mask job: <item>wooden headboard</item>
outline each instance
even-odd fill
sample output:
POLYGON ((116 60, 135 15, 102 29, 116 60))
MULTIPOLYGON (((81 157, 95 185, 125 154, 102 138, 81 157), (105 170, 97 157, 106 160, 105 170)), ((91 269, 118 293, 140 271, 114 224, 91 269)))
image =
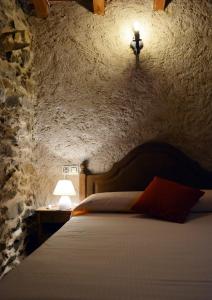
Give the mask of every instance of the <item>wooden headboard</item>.
POLYGON ((144 190, 149 183, 156 175, 161 177, 179 182, 186 185, 204 189, 212 189, 212 173, 204 169, 195 161, 176 148, 166 143, 151 142, 140 145, 127 154, 123 159, 116 163, 114 165, 110 171, 102 174, 93 174, 88 170, 86 161, 81 164, 80 183, 80 198, 81 200, 93 193, 120 191, 137 191, 144 190))

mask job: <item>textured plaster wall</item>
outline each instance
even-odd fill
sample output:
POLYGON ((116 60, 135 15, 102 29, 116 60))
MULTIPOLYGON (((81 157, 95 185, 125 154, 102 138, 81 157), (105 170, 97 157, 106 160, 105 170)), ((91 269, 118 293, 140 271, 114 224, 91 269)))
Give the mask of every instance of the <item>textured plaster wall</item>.
MULTIPOLYGON (((108 169, 134 147, 149 140, 155 139, 173 144, 201 163, 205 167, 212 170, 212 118, 211 85, 212 76, 211 67, 211 43, 212 39, 211 24, 212 6, 209 0, 171 1, 165 12, 153 12, 151 0, 115 0, 108 2, 105 17, 95 16, 82 5, 74 1, 52 6, 50 16, 45 20, 30 18, 34 34, 35 67, 37 84, 37 95, 35 137, 37 143, 38 191, 38 202, 51 201, 51 194, 53 187, 60 175, 60 166, 65 163, 78 163, 88 158, 90 162, 90 168, 97 173, 108 169), (139 64, 135 62, 135 57, 129 47, 132 32, 131 27, 134 20, 138 20, 141 24, 144 45, 139 64)), ((77 187, 77 178, 74 183, 77 187)))

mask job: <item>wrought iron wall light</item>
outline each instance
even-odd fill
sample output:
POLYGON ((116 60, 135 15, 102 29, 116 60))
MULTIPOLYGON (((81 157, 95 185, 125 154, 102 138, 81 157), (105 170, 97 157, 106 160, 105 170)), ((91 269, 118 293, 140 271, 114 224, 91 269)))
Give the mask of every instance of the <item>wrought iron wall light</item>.
POLYGON ((140 37, 140 24, 138 22, 134 22, 133 27, 134 36, 132 41, 130 45, 130 46, 133 50, 135 55, 138 56, 139 56, 140 52, 144 45, 143 46, 143 42, 141 38, 140 37))

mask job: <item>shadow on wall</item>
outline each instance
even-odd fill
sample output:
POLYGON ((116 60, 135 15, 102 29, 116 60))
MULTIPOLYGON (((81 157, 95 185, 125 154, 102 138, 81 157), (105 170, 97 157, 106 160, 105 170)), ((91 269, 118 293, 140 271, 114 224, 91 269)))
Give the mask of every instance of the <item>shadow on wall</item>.
POLYGON ((87 1, 89 0, 77 0, 76 2, 80 5, 86 8, 88 11, 93 12, 93 1, 91 0, 87 1))
MULTIPOLYGON (((168 104, 165 98, 161 98, 161 90, 168 88, 169 83, 167 83, 164 73, 160 70, 156 71, 151 71, 151 66, 149 61, 142 61, 142 55, 139 64, 135 57, 134 62, 120 72, 118 76, 114 76, 104 83, 104 90, 109 91, 114 90, 112 94, 106 92, 105 98, 110 98, 110 104, 113 108, 111 114, 110 107, 105 106, 102 112, 104 116, 103 122, 101 116, 98 122, 91 125, 90 115, 83 119, 83 127, 79 131, 75 131, 74 127, 70 126, 71 133, 70 146, 54 152, 48 145, 39 144, 37 151, 39 158, 39 165, 38 198, 47 203, 52 197, 51 192, 60 176, 60 167, 70 161, 79 163, 85 159, 91 160, 91 169, 96 172, 102 172, 109 169, 113 165, 107 165, 109 160, 112 164, 119 160, 128 152, 138 145, 146 141, 160 137, 160 132, 164 132, 164 128, 169 112, 168 104), (78 134, 82 137, 87 133, 87 127, 91 131, 90 140, 84 142, 82 145, 78 144, 75 146, 74 140, 78 134), (98 144, 95 143, 95 134, 99 131, 98 140, 98 144), (158 120, 158 126, 153 126, 154 122, 158 120), (49 158, 46 162, 42 157, 49 158), (116 130, 112 130, 115 126, 116 130)), ((104 104, 103 94, 101 100, 104 104)), ((98 114, 94 117, 98 120, 98 114)), ((102 85, 102 81, 98 84, 102 85)))
POLYGON ((166 9, 169 5, 173 0, 166 0, 165 7, 166 9))
POLYGON ((156 139, 162 141, 169 141, 176 138, 178 134, 182 139, 182 132, 179 125, 179 131, 174 133, 174 126, 169 126, 167 120, 171 120, 171 106, 168 100, 161 96, 169 89, 170 83, 162 70, 155 71, 151 71, 151 66, 149 61, 142 61, 142 55, 139 62, 135 57, 135 63, 126 68, 119 77, 114 77, 111 84, 119 87, 118 95, 112 98, 113 106, 116 107, 116 101, 122 102, 122 105, 118 105, 115 117, 113 120, 113 125, 116 129, 111 137, 110 129, 105 130, 105 135, 101 135, 100 146, 96 149, 96 153, 91 157, 87 157, 90 169, 95 172, 99 172, 107 171, 116 162, 135 147, 147 141, 156 139), (111 165, 107 165, 110 160, 111 165), (125 74, 123 81, 123 73, 125 74), (168 133, 164 136, 164 132, 168 133), (107 144, 107 151, 105 146, 107 144), (112 156, 113 161, 111 161, 112 156))
MULTIPOLYGON (((99 146, 93 155, 86 157, 89 161, 89 168, 96 173, 106 171, 113 166, 107 164, 110 160, 112 164, 121 159, 128 152, 138 145, 151 140, 155 140, 169 143, 177 147, 195 159, 199 160, 198 156, 192 155, 192 151, 194 146, 196 131, 191 131, 188 125, 199 128, 198 123, 200 112, 192 109, 195 103, 191 102, 190 107, 185 95, 183 99, 177 89, 173 90, 173 82, 172 78, 167 78, 167 75, 162 70, 151 70, 151 62, 147 60, 142 62, 142 55, 139 62, 135 59, 135 64, 127 67, 119 77, 114 77, 109 84, 119 87, 119 93, 111 98, 115 107, 116 101, 122 101, 122 107, 118 106, 116 113, 116 117, 113 121, 113 125, 116 129, 111 136, 110 128, 106 128, 105 132, 99 140, 99 146), (123 81, 123 73, 125 74, 123 81), (113 162, 111 161, 112 156, 113 162)), ((206 152, 205 147, 203 143, 198 145, 200 153, 206 152)), ((112 90, 116 90, 113 86, 112 90)))

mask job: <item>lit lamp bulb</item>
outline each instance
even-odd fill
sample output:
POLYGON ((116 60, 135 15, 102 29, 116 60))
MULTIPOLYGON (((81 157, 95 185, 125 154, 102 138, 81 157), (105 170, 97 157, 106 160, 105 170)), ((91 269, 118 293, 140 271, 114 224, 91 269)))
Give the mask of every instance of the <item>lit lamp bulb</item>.
POLYGON ((143 47, 143 43, 141 38, 140 37, 140 26, 139 22, 135 21, 133 24, 133 27, 134 37, 130 45, 133 50, 135 55, 139 55, 140 53, 140 51, 143 47))
POLYGON ((69 196, 74 195, 76 195, 76 193, 73 185, 71 181, 72 180, 67 180, 63 179, 65 180, 59 180, 57 183, 55 188, 53 192, 53 195, 57 195, 61 196, 59 200, 59 208, 62 209, 69 209, 73 208, 73 204, 69 196))
POLYGON ((133 29, 134 33, 138 32, 139 34, 140 26, 140 25, 138 21, 135 21, 133 24, 133 29))

